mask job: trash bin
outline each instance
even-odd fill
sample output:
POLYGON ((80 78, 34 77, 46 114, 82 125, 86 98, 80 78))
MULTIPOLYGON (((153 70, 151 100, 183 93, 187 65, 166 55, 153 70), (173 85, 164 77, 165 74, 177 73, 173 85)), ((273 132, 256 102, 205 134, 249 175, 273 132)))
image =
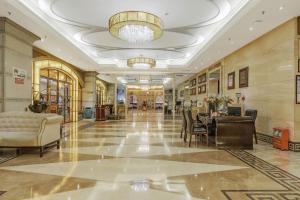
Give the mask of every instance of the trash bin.
POLYGON ((90 107, 86 107, 84 110, 84 118, 87 119, 92 119, 93 117, 93 109, 90 107))

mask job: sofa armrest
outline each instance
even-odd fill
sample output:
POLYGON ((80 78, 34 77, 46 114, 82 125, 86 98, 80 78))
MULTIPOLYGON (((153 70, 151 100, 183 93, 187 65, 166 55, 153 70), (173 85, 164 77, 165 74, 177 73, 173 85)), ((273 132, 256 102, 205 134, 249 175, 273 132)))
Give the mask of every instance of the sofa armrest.
POLYGON ((63 120, 63 117, 59 115, 46 115, 48 116, 43 116, 44 118, 43 123, 42 121, 40 132, 38 136, 39 145, 42 146, 43 146, 58 140, 60 139, 60 130, 61 124, 63 120))
POLYGON ((58 123, 62 123, 63 119, 63 117, 58 115, 56 116, 52 116, 46 117, 46 123, 49 124, 58 123))

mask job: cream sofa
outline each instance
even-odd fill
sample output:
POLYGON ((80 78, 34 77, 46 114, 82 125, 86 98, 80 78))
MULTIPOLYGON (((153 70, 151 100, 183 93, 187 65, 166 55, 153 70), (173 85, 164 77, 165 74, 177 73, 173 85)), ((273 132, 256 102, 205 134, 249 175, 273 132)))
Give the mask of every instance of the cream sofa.
POLYGON ((54 114, 40 114, 28 112, 4 112, 0 114, 0 148, 16 148, 20 149, 25 148, 39 148, 41 157, 43 156, 44 148, 55 145, 59 148, 60 134, 60 128, 63 118, 64 117, 54 114))

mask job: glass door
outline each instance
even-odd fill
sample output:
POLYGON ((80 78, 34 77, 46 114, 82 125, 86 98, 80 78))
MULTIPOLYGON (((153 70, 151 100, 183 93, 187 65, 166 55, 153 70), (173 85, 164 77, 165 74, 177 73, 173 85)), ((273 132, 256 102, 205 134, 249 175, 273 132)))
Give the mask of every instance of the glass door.
POLYGON ((70 85, 69 83, 65 83, 64 92, 64 116, 66 124, 68 122, 70 122, 70 109, 71 105, 70 102, 71 102, 70 85))
POLYGON ((67 123, 71 121, 70 113, 71 109, 71 90, 72 80, 64 73, 56 70, 48 69, 43 69, 42 71, 41 69, 40 86, 40 100, 44 102, 48 102, 49 103, 49 107, 47 111, 49 113, 56 113, 63 116, 64 118, 64 122, 67 123))

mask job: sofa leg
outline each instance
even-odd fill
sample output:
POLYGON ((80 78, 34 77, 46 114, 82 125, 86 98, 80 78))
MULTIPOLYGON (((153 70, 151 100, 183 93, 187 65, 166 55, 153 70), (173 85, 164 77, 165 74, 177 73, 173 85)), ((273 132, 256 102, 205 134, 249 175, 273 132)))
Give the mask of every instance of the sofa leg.
POLYGON ((17 156, 20 156, 22 153, 22 149, 21 148, 17 148, 16 152, 17 156))
POLYGON ((41 148, 40 146, 40 157, 43 157, 44 149, 43 145, 41 148))
POLYGON ((60 147, 60 140, 58 140, 57 143, 56 147, 57 147, 58 150, 60 147))

